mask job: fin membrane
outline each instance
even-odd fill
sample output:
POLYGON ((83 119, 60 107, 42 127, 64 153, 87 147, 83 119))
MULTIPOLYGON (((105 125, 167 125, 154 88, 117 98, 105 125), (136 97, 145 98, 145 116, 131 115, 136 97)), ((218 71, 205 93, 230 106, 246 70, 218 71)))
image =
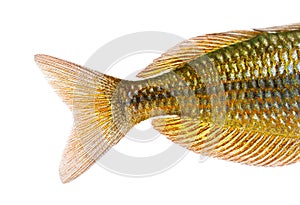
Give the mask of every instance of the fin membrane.
POLYGON ((213 51, 232 44, 247 40, 256 36, 260 32, 256 31, 229 31, 231 32, 218 33, 195 37, 180 43, 166 52, 156 59, 148 66, 144 70, 137 74, 137 77, 143 77, 141 78, 151 77, 160 74, 164 72, 170 71, 181 66, 202 55, 213 51))
POLYGON ((294 163, 300 160, 300 140, 295 138, 287 138, 266 133, 253 132, 242 129, 227 127, 222 128, 208 123, 204 123, 199 120, 186 118, 174 117, 170 118, 159 118, 152 121, 154 128, 164 135, 173 142, 197 153, 222 159, 257 166, 280 166, 294 163))
POLYGON ((208 150, 206 149, 209 144, 213 144, 222 133, 221 128, 205 122, 202 122, 198 119, 185 118, 175 117, 170 118, 158 118, 153 120, 152 123, 155 129, 161 133, 165 135, 172 141, 190 150, 204 154, 208 150))
POLYGON ((95 160, 90 157, 84 149, 83 144, 82 146, 81 140, 77 133, 75 128, 73 128, 72 133, 65 148, 62 159, 60 165, 59 171, 61 180, 64 184, 76 178, 88 169, 92 165, 95 163, 95 160))
POLYGON ((122 138, 129 129, 128 125, 121 120, 119 110, 117 109, 112 110, 112 101, 114 93, 120 81, 120 80, 83 67, 60 59, 45 55, 36 55, 35 60, 43 72, 48 78, 50 83, 56 91, 73 111, 74 121, 74 125, 72 134, 65 149, 60 167, 60 175, 62 182, 66 183, 76 178, 91 166, 98 159, 122 138))
POLYGON ((300 23, 295 23, 297 24, 292 24, 280 26, 268 27, 269 28, 254 29, 255 31, 264 32, 272 33, 281 32, 291 31, 300 30, 300 23))
POLYGON ((300 23, 288 25, 272 27, 259 29, 247 30, 238 30, 220 33, 209 34, 192 38, 182 42, 165 52, 160 57, 156 59, 148 66, 144 70, 137 74, 137 77, 145 78, 150 77, 161 74, 161 73, 168 72, 185 64, 205 54, 219 49, 224 47, 244 41, 248 40, 264 32, 274 33, 275 32, 282 32, 287 31, 300 30, 300 23))

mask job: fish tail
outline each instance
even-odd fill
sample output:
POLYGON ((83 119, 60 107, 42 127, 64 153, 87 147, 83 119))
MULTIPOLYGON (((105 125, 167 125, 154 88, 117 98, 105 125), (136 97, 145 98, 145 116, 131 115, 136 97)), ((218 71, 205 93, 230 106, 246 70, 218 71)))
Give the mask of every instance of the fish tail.
POLYGON ((35 60, 43 72, 49 80, 49 82, 58 94, 73 112, 74 120, 74 126, 66 147, 64 151, 60 167, 60 178, 64 184, 76 178, 88 169, 98 159, 122 138, 130 129, 129 125, 123 122, 121 111, 118 107, 114 108, 113 98, 118 85, 121 80, 89 69, 54 57, 39 54, 35 56, 35 60))

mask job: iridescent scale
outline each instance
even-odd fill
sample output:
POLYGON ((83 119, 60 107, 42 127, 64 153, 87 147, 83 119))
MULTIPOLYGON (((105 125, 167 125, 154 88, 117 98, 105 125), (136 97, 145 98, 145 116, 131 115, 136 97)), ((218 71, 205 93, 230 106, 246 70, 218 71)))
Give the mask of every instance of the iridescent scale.
POLYGON ((73 130, 65 149, 60 167, 60 174, 62 182, 66 183, 76 178, 84 172, 125 136, 128 131, 138 123, 152 117, 152 126, 158 131, 174 142, 197 153, 231 161, 258 166, 280 166, 294 163, 300 160, 300 24, 290 25, 251 30, 239 30, 198 36, 182 42, 157 58, 136 76, 143 78, 139 81, 131 81, 115 78, 61 59, 45 55, 36 55, 35 60, 49 80, 49 82, 73 112, 74 120, 73 130))
POLYGON ((300 64, 299 60, 300 52, 300 32, 290 32, 275 34, 269 33, 257 36, 256 38, 227 47, 214 52, 209 55, 213 60, 223 82, 228 102, 227 119, 226 121, 228 125, 237 126, 253 130, 259 130, 266 133, 282 135, 299 138, 300 134, 299 132, 300 124, 299 112, 300 104, 300 81, 299 77, 300 71, 300 64))
POLYGON ((180 118, 153 120, 154 127, 173 141, 193 151, 229 160, 255 165, 274 166, 292 163, 298 160, 299 153, 300 121, 299 117, 300 97, 300 64, 299 60, 300 54, 300 31, 281 33, 264 33, 248 40, 224 47, 194 59, 171 71, 160 76, 136 82, 127 81, 120 84, 119 101, 122 105, 129 124, 133 125, 151 117, 167 115, 175 115, 180 118))

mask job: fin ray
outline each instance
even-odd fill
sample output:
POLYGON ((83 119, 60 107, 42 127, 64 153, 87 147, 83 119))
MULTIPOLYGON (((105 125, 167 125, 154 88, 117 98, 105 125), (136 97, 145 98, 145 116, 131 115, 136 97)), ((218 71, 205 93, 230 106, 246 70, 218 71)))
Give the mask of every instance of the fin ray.
POLYGON ((300 143, 299 139, 291 138, 285 138, 282 136, 275 136, 258 132, 250 131, 242 129, 234 128, 219 127, 208 123, 204 123, 196 119, 175 117, 173 118, 157 118, 152 121, 153 127, 162 134, 166 135, 168 139, 194 152, 222 159, 257 166, 280 166, 293 163, 299 160, 299 156, 296 161, 290 156, 294 156, 300 153, 300 150, 296 147, 300 147, 300 143), (280 145, 281 149, 274 149, 280 145))
POLYGON ((72 134, 69 139, 63 155, 62 161, 60 165, 60 176, 63 183, 69 182, 79 176, 91 166, 98 159, 122 138, 130 128, 120 118, 120 114, 118 109, 112 109, 113 100, 113 96, 120 80, 60 59, 45 55, 36 55, 35 60, 44 73, 49 78, 49 83, 53 86, 55 90, 69 106, 73 111, 74 123, 72 134))
POLYGON ((144 78, 151 77, 166 72, 170 71, 181 66, 202 55, 230 45, 250 39, 264 32, 271 33, 281 32, 288 31, 300 30, 300 23, 294 24, 279 26, 264 28, 249 30, 237 30, 220 33, 215 33, 191 38, 180 43, 173 47, 156 59, 142 71, 136 75, 138 77, 144 78))
POLYGON ((148 66, 144 70, 137 74, 137 77, 145 78, 160 74, 164 72, 170 71, 185 64, 194 59, 202 55, 232 44, 250 39, 261 32, 256 31, 252 31, 237 30, 221 33, 207 34, 207 35, 195 37, 180 43, 166 52, 156 59, 148 66))
POLYGON ((265 28, 255 29, 253 30, 260 32, 266 32, 273 33, 280 32, 289 31, 300 30, 300 23, 294 23, 296 24, 291 24, 280 26, 269 27, 265 28))

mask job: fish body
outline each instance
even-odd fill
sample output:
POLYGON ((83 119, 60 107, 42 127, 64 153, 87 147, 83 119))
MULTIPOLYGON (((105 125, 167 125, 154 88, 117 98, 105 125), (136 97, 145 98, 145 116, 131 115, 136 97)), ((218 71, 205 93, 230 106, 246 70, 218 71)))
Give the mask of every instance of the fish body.
POLYGON ((258 166, 280 166, 294 163, 300 160, 299 137, 300 120, 299 116, 300 98, 300 24, 247 31, 233 31, 196 37, 182 43, 168 51, 157 59, 138 75, 144 79, 137 81, 131 81, 118 79, 69 62, 45 55, 36 55, 35 59, 49 79, 52 85, 74 113, 74 128, 64 153, 60 169, 61 177, 63 182, 68 182, 80 175, 124 136, 134 126, 144 120, 155 117, 152 122, 154 128, 176 143, 194 152, 222 159, 258 166))

